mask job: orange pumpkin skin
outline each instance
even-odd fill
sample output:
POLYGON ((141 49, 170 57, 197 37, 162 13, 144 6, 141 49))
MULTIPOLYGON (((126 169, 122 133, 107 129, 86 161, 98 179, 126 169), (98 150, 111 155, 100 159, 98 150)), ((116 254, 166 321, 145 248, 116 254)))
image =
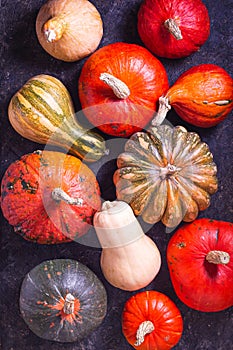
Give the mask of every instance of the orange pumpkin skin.
POLYGON ((1 206, 4 217, 7 219, 10 225, 14 226, 15 231, 28 240, 43 244, 51 244, 67 242, 74 240, 86 233, 92 224, 92 218, 94 214, 100 207, 100 191, 95 176, 89 168, 81 162, 78 158, 58 152, 46 151, 39 151, 34 153, 25 155, 9 166, 2 180, 1 189, 1 206), (82 203, 70 204, 63 200, 54 199, 53 192, 55 188, 61 189, 74 200, 77 199, 82 203))
POLYGON ((132 296, 125 304, 122 316, 122 331, 127 340, 135 349, 142 350, 168 350, 174 347, 179 341, 181 337, 183 329, 183 321, 179 310, 172 300, 162 293, 151 290, 149 291, 143 291, 132 296), (151 322, 154 326, 154 330, 148 333, 144 336, 144 340, 140 345, 136 344, 138 340, 137 332, 141 324, 147 321, 151 322))
POLYGON ((206 128, 214 126, 224 120, 233 108, 233 80, 229 74, 222 68, 216 65, 210 64, 203 64, 191 68, 181 75, 175 83, 169 90, 166 95, 170 104, 181 118, 187 122, 196 126, 206 128))
POLYGON ((146 49, 138 45, 119 42, 102 47, 90 56, 83 66, 79 80, 79 86, 78 88, 80 101, 85 114, 89 121, 105 133, 115 136, 127 137, 137 131, 141 130, 150 121, 157 106, 158 98, 168 90, 168 79, 165 69, 160 61, 156 58, 146 49), (109 86, 104 82, 100 80, 101 73, 108 73, 124 82, 128 87, 130 91, 130 95, 126 98, 121 98, 117 97, 109 86))
POLYGON ((202 218, 196 220, 190 224, 186 224, 177 230, 170 240, 167 249, 167 259, 171 280, 176 293, 183 303, 194 309, 205 312, 215 312, 223 310, 233 305, 233 295, 232 291, 233 279, 233 223, 202 218), (225 252, 228 256, 229 261, 224 257, 225 263, 219 263, 208 260, 208 253, 213 252, 225 252))

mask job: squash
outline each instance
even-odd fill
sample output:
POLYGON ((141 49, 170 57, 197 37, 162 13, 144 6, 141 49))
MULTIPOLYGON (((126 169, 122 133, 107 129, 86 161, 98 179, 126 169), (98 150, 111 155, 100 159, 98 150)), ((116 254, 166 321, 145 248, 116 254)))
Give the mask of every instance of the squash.
POLYGON ((4 216, 8 221, 10 225, 14 226, 15 231, 21 235, 27 240, 43 244, 50 244, 67 242, 77 239, 88 231, 94 214, 101 206, 99 185, 93 172, 83 163, 78 158, 58 152, 48 151, 38 151, 31 154, 26 154, 9 166, 3 177, 1 185, 1 208, 4 216))
POLYGON ((99 49, 89 57, 82 67, 78 85, 79 98, 85 115, 91 123, 105 133, 111 135, 121 137, 127 137, 140 130, 152 119, 154 113, 157 108, 158 98, 168 90, 168 78, 164 67, 161 62, 142 46, 120 42, 116 42, 105 46, 99 49))
POLYGON ((100 14, 94 5, 90 2, 86 0, 48 0, 40 9, 36 19, 36 32, 39 42, 45 51, 57 59, 68 62, 80 60, 95 51, 101 41, 103 34, 103 24, 100 14))
POLYGON ((127 203, 120 201, 105 201, 102 205, 101 211, 97 211, 94 216, 94 226, 102 248, 101 258, 100 262, 102 271, 105 277, 110 284, 122 290, 133 291, 145 287, 153 280, 160 270, 161 262, 160 252, 152 239, 145 235, 139 223, 135 217, 131 208, 127 203))
POLYGON ((217 190, 218 184, 216 175, 217 168, 212 155, 207 144, 202 142, 197 133, 189 132, 182 126, 172 127, 166 124, 155 127, 151 127, 147 132, 136 132, 126 143, 124 152, 118 156, 117 163, 118 168, 115 172, 113 178, 116 188, 116 193, 118 200, 122 200, 130 204, 136 216, 140 214, 145 222, 152 224, 162 220, 163 224, 170 228, 174 228, 183 220, 188 222, 192 221, 197 217, 199 210, 205 210, 210 204, 210 195, 214 194, 217 190))
POLYGON ((138 17, 138 32, 141 39, 147 48, 156 55, 172 59, 184 57, 188 56, 200 49, 201 46, 205 43, 209 36, 210 32, 210 21, 207 8, 201 0, 144 0, 139 8, 138 17))
POLYGON ((105 289, 103 285, 96 275, 87 267, 77 261, 69 259, 55 259, 53 260, 44 261, 32 269, 25 277, 21 286, 19 303, 21 315, 31 331, 41 338, 59 342, 69 342, 80 341, 96 329, 102 322, 106 314, 107 308, 107 297, 105 289))
POLYGON ((177 230, 170 240, 167 249, 167 260, 171 279, 175 292, 182 302, 193 309, 205 312, 217 312, 233 306, 233 295, 232 291, 233 281, 233 223, 204 218, 200 218, 189 224, 184 225, 177 230))
POLYGON ((140 350, 169 350, 178 343, 182 335, 183 327, 183 322, 181 314, 178 308, 170 298, 164 294, 153 290, 148 291, 144 291, 136 294, 130 297, 125 304, 122 316, 122 331, 126 339, 133 348, 140 350))
POLYGON ((160 124, 166 116, 168 111, 173 107, 179 116, 185 121, 196 126, 206 128, 214 126, 218 124, 226 118, 233 108, 233 80, 229 74, 221 67, 213 64, 202 64, 193 67, 184 72, 170 88, 165 95, 160 97, 159 102, 159 109, 152 122, 153 125, 160 124))
POLYGON ((68 91, 61 81, 49 75, 42 74, 30 78, 12 98, 9 104, 8 111, 9 120, 14 129, 22 136, 37 143, 58 146, 88 162, 92 162, 97 160, 107 153, 104 139, 98 134, 83 128, 76 119, 72 100, 68 91))

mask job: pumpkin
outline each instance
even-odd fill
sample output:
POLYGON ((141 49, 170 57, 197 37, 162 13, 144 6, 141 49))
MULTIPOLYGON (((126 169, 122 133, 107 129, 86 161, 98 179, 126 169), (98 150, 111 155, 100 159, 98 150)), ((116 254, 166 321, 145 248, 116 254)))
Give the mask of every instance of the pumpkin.
POLYGON ((36 32, 39 42, 45 51, 57 59, 68 62, 80 60, 96 50, 103 36, 103 24, 100 14, 94 5, 90 2, 86 0, 49 0, 41 7, 36 19, 36 32))
POLYGON ((64 155, 63 153, 50 151, 38 151, 33 153, 25 155, 10 165, 3 177, 1 187, 1 206, 4 217, 7 219, 10 225, 14 226, 15 231, 28 240, 43 244, 50 244, 66 242, 77 239, 86 233, 92 224, 92 219, 95 212, 99 209, 101 204, 99 185, 93 172, 77 158, 70 155, 64 155))
POLYGON ((114 286, 123 290, 132 291, 145 287, 153 280, 160 270, 161 262, 161 258, 160 253, 156 245, 151 238, 145 235, 139 223, 135 217, 131 208, 127 203, 120 201, 105 201, 102 205, 101 211, 97 211, 94 216, 94 226, 102 248, 101 258, 100 262, 102 271, 108 282, 114 286))
POLYGON ((89 130, 84 129, 76 119, 72 100, 68 91, 61 81, 49 75, 42 74, 30 78, 14 95, 11 99, 9 104, 8 111, 9 120, 14 129, 22 136, 28 139, 41 144, 48 144, 61 147, 72 154, 81 158, 88 162, 92 162, 97 160, 107 153, 104 140, 100 135, 89 130))
POLYGON ((233 279, 233 223, 204 218, 200 218, 191 223, 184 225, 177 230, 170 240, 167 249, 167 259, 171 280, 176 293, 183 303, 194 309, 205 312, 217 312, 233 306, 233 295, 232 291, 233 279))
POLYGON ((106 314, 107 306, 107 298, 104 286, 94 273, 87 267, 77 261, 69 259, 56 259, 52 260, 44 261, 32 269, 25 277, 22 284, 20 294, 20 310, 24 320, 32 332, 44 339, 60 342, 70 342, 79 341, 86 337, 98 327, 102 322, 106 314))
POLYGON ((207 8, 201 0, 144 0, 139 8, 138 17, 138 32, 141 39, 147 48, 156 55, 172 59, 184 57, 188 56, 198 50, 205 43, 209 36, 210 32, 210 21, 207 8))
POLYGON ((187 122, 196 126, 205 128, 214 126, 218 124, 226 118, 233 108, 233 80, 229 74, 221 67, 213 64, 203 64, 192 67, 183 73, 165 95, 160 98, 160 106, 157 114, 153 119, 152 124, 161 123, 166 116, 167 112, 173 107, 180 117, 187 122))
POLYGON ((183 329, 183 322, 181 314, 178 308, 170 298, 164 294, 153 290, 148 291, 144 291, 136 294, 129 298, 125 304, 122 316, 122 330, 125 337, 132 347, 139 350, 169 350, 178 343, 181 337, 183 329))
POLYGON ((183 220, 188 222, 192 221, 197 217, 199 210, 205 210, 210 204, 210 195, 217 191, 217 168, 212 155, 207 144, 202 142, 198 134, 194 132, 188 132, 183 126, 172 127, 166 124, 155 127, 151 127, 147 132, 137 132, 126 142, 124 152, 119 155, 117 161, 118 168, 115 172, 113 178, 116 188, 116 193, 118 200, 122 200, 130 204, 136 216, 141 215, 144 221, 148 223, 153 224, 161 220, 166 227, 174 228, 183 220))
POLYGON ((157 108, 158 98, 168 90, 168 81, 165 69, 158 59, 157 59, 147 50, 140 45, 118 42, 104 46, 91 55, 83 65, 79 79, 78 88, 79 96, 82 107, 86 116, 91 123, 105 133, 115 136, 126 137, 143 128, 152 119, 154 112, 157 108))

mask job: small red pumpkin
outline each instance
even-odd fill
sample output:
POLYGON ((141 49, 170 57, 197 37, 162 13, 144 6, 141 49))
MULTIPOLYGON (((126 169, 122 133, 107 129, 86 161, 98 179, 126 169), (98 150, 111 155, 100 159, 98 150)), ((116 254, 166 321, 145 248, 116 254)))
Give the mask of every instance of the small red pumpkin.
POLYGON ((96 211, 100 209, 101 202, 100 197, 100 190, 94 173, 76 157, 58 152, 46 151, 38 151, 31 154, 27 154, 9 166, 2 180, 1 189, 1 207, 4 216, 14 228, 16 232, 22 235, 25 239, 43 244, 50 244, 68 242, 77 238, 86 233, 92 224, 92 218, 96 211))
POLYGON ((181 314, 179 310, 172 300, 162 293, 153 290, 151 291, 143 291, 132 296, 125 304, 122 316, 122 331, 127 340, 135 349, 142 350, 169 350, 178 343, 181 337, 183 329, 183 322, 181 314))
POLYGON ((82 107, 86 116, 91 123, 107 134, 116 136, 127 137, 146 126, 153 116, 153 114, 157 107, 158 98, 168 90, 168 79, 165 69, 160 61, 156 58, 147 50, 141 46, 133 44, 118 42, 102 47, 90 56, 83 66, 79 80, 79 96, 82 107))
POLYGON ((203 218, 195 221, 190 224, 186 224, 177 230, 169 242, 167 250, 167 259, 172 283, 178 297, 188 306, 194 309, 205 312, 214 312, 223 310, 233 305, 233 295, 232 291, 233 281, 233 224, 231 223, 203 218))
POLYGON ((180 117, 187 122, 196 126, 205 128, 215 126, 226 118, 233 108, 233 80, 229 74, 220 66, 212 64, 202 64, 193 67, 183 73, 168 91, 165 96, 160 98, 160 105, 158 113, 152 122, 154 124, 160 124, 169 110, 172 106, 180 117))
POLYGON ((158 56, 169 58, 179 58, 188 56, 199 49, 204 44, 208 38, 210 33, 210 21, 207 8, 206 7, 201 0, 144 0, 138 12, 138 31, 140 36, 146 47, 158 56))

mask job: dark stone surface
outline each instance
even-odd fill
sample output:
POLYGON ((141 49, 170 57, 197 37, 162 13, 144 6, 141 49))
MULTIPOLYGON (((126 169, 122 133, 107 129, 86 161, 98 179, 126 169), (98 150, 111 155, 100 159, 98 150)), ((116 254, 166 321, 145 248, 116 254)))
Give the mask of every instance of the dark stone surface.
MULTIPOLYGON (((110 286, 104 279, 99 266, 100 249, 77 243, 72 243, 50 246, 44 246, 27 242, 17 235, 1 215, 0 260, 0 350, 43 350, 47 349, 56 350, 98 350, 132 349, 123 336, 121 330, 121 315, 124 303, 133 293, 125 292, 110 286), (93 270, 103 282, 106 287, 108 295, 108 313, 102 325, 81 344, 59 344, 45 341, 37 337, 28 329, 19 312, 18 300, 21 283, 26 273, 36 265, 45 260, 54 258, 69 258, 76 259, 93 270)), ((77 82, 84 60, 73 63, 66 63, 53 59, 39 46, 35 33, 35 18, 44 0, 1 0, 1 29, 0 33, 1 51, 1 127, 1 179, 8 166, 22 155, 44 147, 23 138, 14 131, 9 123, 7 115, 7 107, 11 97, 30 77, 42 73, 50 74, 62 80, 70 92, 74 101, 76 110, 80 109, 77 93, 77 82)), ((148 232, 160 249, 162 256, 162 267, 157 277, 146 289, 155 289, 168 295, 177 305, 181 311, 184 321, 184 330, 180 343, 173 349, 180 350, 224 350, 232 348, 233 340, 233 323, 232 308, 218 313, 204 313, 195 311, 185 306, 176 296, 169 278, 165 257, 166 247, 171 234, 166 234, 163 224, 157 223, 148 232)), ((232 8, 232 0, 223 0, 219 1, 205 0, 211 20, 211 35, 200 51, 187 58, 179 60, 161 60, 165 66, 171 85, 181 73, 194 65, 205 63, 216 63, 232 74, 232 8)), ((228 221, 233 221, 232 164, 232 115, 216 127, 204 130, 185 124, 174 112, 170 112, 168 119, 175 125, 182 124, 190 130, 198 131, 203 140, 208 143, 218 167, 219 190, 212 198, 211 206, 204 212, 200 213, 199 217, 205 217, 228 221)), ((108 1, 92 0, 101 13, 104 24, 104 35, 100 46, 119 41, 142 44, 137 34, 136 19, 141 0, 114 0, 108 1)), ((112 160, 101 166, 97 174, 103 194, 104 199, 115 200, 115 192, 111 177, 115 169, 115 161, 112 160)))

